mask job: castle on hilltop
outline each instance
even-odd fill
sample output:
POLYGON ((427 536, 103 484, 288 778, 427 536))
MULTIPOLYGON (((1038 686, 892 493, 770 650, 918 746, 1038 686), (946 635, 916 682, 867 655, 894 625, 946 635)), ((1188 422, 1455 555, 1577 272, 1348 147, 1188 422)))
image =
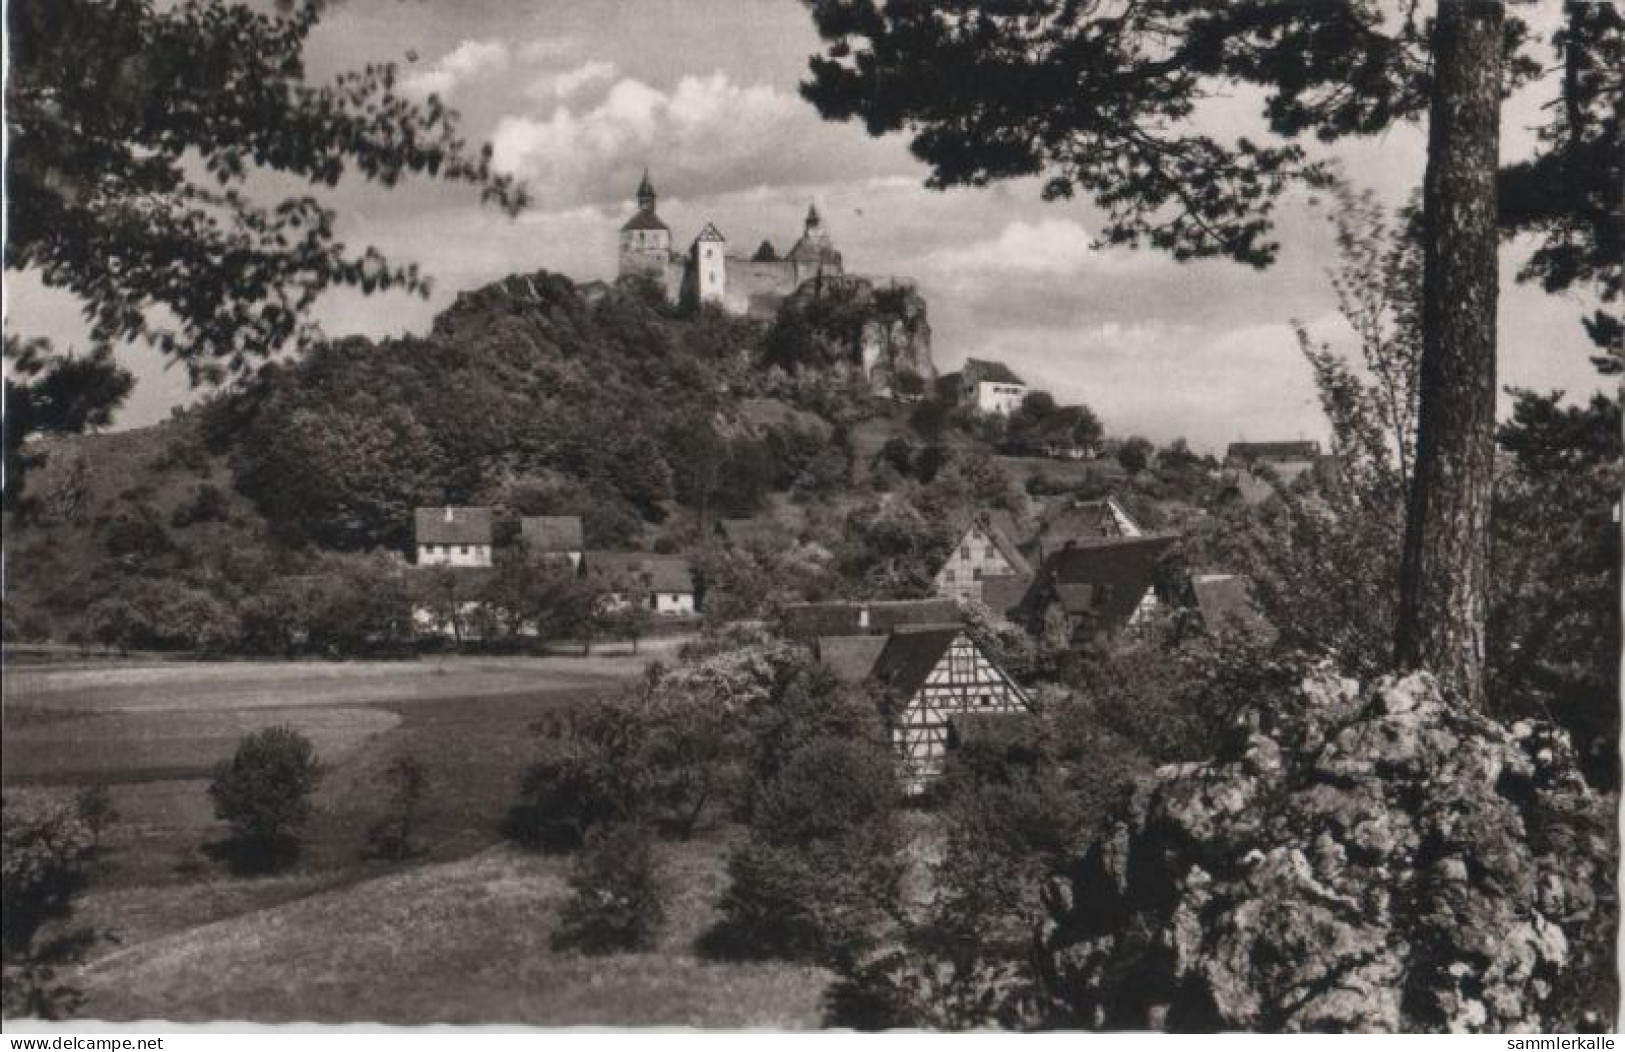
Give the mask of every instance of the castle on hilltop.
POLYGON ((810 280, 844 275, 841 253, 835 249, 816 207, 809 206, 802 235, 782 258, 766 239, 750 257, 730 253, 725 236, 708 221, 685 253, 672 251, 672 232, 656 211, 657 196, 646 171, 637 192, 638 212, 620 228, 619 276, 643 275, 653 280, 673 303, 714 303, 730 314, 772 317, 781 302, 810 280))

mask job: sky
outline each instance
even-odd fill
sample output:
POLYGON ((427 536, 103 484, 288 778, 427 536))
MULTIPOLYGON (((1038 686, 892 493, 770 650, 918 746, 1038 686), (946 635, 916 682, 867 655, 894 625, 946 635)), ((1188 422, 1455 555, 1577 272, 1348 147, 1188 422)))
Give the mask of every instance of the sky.
MULTIPOLYGON (((404 93, 439 96, 460 113, 467 139, 492 143, 496 165, 527 180, 536 203, 516 220, 479 204, 467 189, 419 180, 388 191, 353 179, 330 194, 343 240, 420 263, 435 281, 430 298, 331 292, 317 308, 329 336, 422 333, 456 294, 513 273, 547 269, 581 280, 614 277, 617 227, 632 213, 634 187, 646 166, 660 195, 659 210, 683 248, 709 220, 743 253, 767 237, 782 251, 794 241, 809 203, 816 203, 851 273, 914 278, 927 301, 937 367, 949 372, 967 357, 1002 359, 1034 386, 1093 407, 1112 435, 1142 434, 1162 443, 1183 435, 1200 451, 1220 451, 1227 442, 1328 437, 1293 326, 1355 354, 1326 274, 1337 262, 1326 199, 1298 193, 1282 203, 1278 218, 1279 261, 1266 271, 1220 261, 1181 264, 1153 251, 1094 248, 1100 215, 1086 200, 1045 204, 1034 180, 943 192, 923 188, 927 172, 901 137, 871 138, 856 124, 824 122, 796 91, 819 41, 799 0, 462 0, 347 0, 332 7, 306 49, 314 80, 373 62, 396 62, 404 93)), ((1502 253, 1500 382, 1585 395, 1599 386, 1579 320, 1587 304, 1512 280, 1528 246, 1511 244, 1502 253)), ((1421 184, 1424 131, 1403 126, 1330 152, 1351 182, 1397 207, 1421 184)), ((23 273, 7 284, 7 332, 52 335, 61 347, 84 341, 75 302, 23 273)), ((146 347, 118 351, 139 382, 115 427, 150 425, 192 395, 184 375, 146 347)), ((1527 149, 1549 88, 1535 88, 1509 102, 1503 122, 1503 160, 1527 149)), ((1259 97, 1241 89, 1210 104, 1209 125, 1253 126, 1259 97)))

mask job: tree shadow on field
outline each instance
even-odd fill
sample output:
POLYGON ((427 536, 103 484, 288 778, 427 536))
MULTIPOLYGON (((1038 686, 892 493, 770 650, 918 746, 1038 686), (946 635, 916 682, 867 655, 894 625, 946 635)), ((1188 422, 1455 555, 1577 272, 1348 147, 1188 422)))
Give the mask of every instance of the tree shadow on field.
POLYGON ((201 849, 206 856, 236 876, 263 876, 283 870, 298 860, 301 852, 301 845, 295 838, 281 837, 269 841, 230 838, 204 843, 201 849))

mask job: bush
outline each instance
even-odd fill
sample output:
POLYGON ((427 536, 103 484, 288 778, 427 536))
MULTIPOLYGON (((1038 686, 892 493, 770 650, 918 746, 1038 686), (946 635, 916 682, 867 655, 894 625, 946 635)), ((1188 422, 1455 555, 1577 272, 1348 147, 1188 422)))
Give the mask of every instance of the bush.
POLYGON ((234 863, 243 869, 269 868, 298 854, 298 832, 311 815, 310 797, 323 773, 312 742, 302 734, 289 726, 273 726, 253 732, 241 739, 232 758, 217 765, 208 791, 216 816, 228 822, 233 831, 234 863))
POLYGON ((395 759, 384 771, 382 781, 392 789, 390 808, 385 817, 370 827, 367 833, 367 854, 372 857, 398 862, 411 856, 419 850, 413 838, 420 805, 426 793, 429 779, 425 765, 415 757, 403 756, 395 759))
POLYGON ((891 754, 883 747, 848 738, 821 738, 790 753, 780 772, 758 791, 748 839, 731 853, 728 862, 729 886, 719 903, 720 923, 705 937, 706 950, 723 956, 780 958, 835 964, 861 954, 899 916, 903 867, 895 818, 899 792, 891 754))
POLYGON ((57 980, 57 969, 80 961, 95 936, 85 929, 42 940, 40 936, 50 923, 68 919, 76 898, 88 883, 94 854, 94 839, 72 803, 28 792, 0 797, 0 836, 4 844, 0 854, 0 945, 3 949, 3 1014, 8 1018, 23 1016, 58 1018, 73 1013, 83 996, 74 988, 57 980))
POLYGON ((573 734, 567 739, 546 742, 542 756, 523 774, 518 801, 511 807, 503 823, 503 833, 527 849, 548 851, 566 851, 581 847, 594 829, 626 817, 636 799, 624 777, 630 773, 615 762, 616 757, 585 735, 573 734))
POLYGON ((603 953, 651 948, 665 921, 667 893, 659 860, 649 830, 639 825, 623 824, 591 834, 586 849, 574 861, 568 880, 572 895, 562 908, 561 927, 553 939, 555 948, 575 948, 587 953, 603 953))

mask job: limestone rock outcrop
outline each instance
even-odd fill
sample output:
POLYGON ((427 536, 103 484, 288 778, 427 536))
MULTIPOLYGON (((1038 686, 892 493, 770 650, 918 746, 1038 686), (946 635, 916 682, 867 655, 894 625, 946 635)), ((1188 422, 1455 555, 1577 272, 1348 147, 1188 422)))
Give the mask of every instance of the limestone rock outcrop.
POLYGON ((1212 762, 1162 767, 1065 878, 1052 884, 1039 961, 1048 991, 1072 1025, 1107 1028, 1290 1031, 1503 1031, 1575 1028, 1570 973, 1614 937, 1612 802, 1585 786, 1564 732, 1528 721, 1510 727, 1449 705, 1426 673, 1359 688, 1349 680, 1311 679, 1290 708, 1253 711, 1212 762))

